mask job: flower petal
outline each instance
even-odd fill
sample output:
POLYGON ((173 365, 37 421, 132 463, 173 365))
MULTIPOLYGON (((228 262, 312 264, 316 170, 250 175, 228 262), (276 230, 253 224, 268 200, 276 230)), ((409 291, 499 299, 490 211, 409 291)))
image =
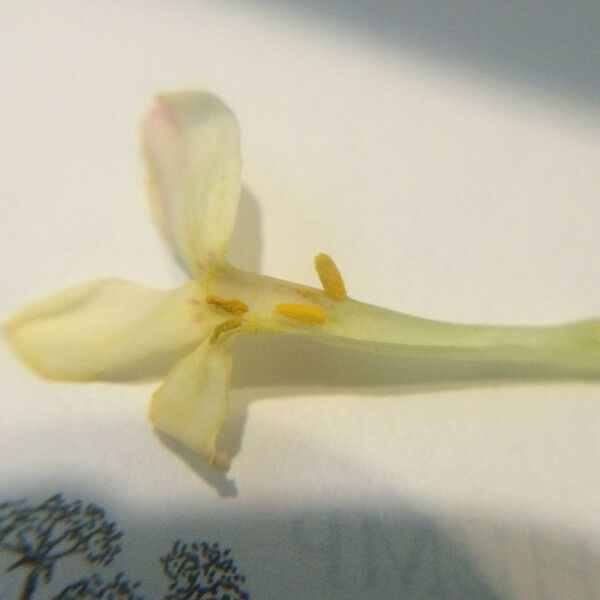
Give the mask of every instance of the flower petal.
POLYGON ((195 302, 201 293, 198 283, 191 282, 174 291, 156 290, 118 279, 106 279, 88 282, 65 290, 31 305, 14 316, 4 327, 4 333, 15 350, 34 370, 51 379, 73 381, 143 379, 165 375, 174 363, 208 335, 214 325, 195 302))
POLYGON ((159 95, 156 104, 144 121, 142 131, 145 154, 149 171, 149 185, 151 208, 159 227, 181 262, 194 274, 202 271, 213 263, 224 261, 228 243, 234 226, 241 186, 241 169, 239 127, 231 110, 216 96, 199 90, 159 95))
POLYGON ((220 344, 213 344, 207 340, 195 351, 176 364, 162 385, 152 397, 149 412, 150 419, 159 430, 173 437, 186 446, 202 456, 213 466, 225 470, 229 464, 226 455, 217 451, 215 446, 216 438, 227 415, 228 409, 228 396, 232 360, 229 350, 220 344))

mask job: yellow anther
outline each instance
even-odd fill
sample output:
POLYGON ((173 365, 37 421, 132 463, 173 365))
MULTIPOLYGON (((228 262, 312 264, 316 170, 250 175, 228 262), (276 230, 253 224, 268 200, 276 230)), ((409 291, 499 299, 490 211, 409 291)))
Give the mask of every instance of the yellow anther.
POLYGON ((240 315, 248 312, 248 306, 243 302, 239 300, 235 299, 224 299, 220 297, 212 295, 206 296, 206 302, 213 305, 218 307, 232 314, 236 315, 240 315))
POLYGON ((346 298, 346 291, 344 283, 340 273, 332 258, 328 254, 321 253, 314 258, 314 265, 326 295, 332 299, 340 302, 346 298))
POLYGON ((325 323, 325 313, 319 306, 311 306, 303 304, 287 303, 283 303, 277 305, 274 309, 274 313, 306 324, 313 325, 325 323))
POLYGON ((221 323, 215 327, 209 340, 212 345, 216 342, 220 335, 224 333, 232 330, 238 328, 241 324, 241 318, 234 318, 229 320, 228 320, 221 323))

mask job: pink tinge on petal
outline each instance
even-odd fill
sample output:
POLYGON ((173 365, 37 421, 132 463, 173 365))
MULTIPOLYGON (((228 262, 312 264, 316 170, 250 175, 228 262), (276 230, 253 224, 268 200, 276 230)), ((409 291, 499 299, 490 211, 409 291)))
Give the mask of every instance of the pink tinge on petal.
POLYGON ((175 244, 174 231, 176 216, 176 208, 175 203, 182 192, 182 171, 181 166, 184 159, 184 142, 176 124, 173 112, 159 96, 154 106, 142 123, 142 139, 150 173, 150 200, 153 214, 167 240, 173 245, 175 244))
POLYGON ((160 95, 142 126, 142 138, 149 171, 150 203, 154 218, 182 264, 193 274, 199 274, 198 264, 205 264, 214 256, 216 262, 224 260, 228 242, 234 225, 241 187, 240 168, 241 170, 239 128, 231 110, 216 96, 200 91, 188 91, 160 95))

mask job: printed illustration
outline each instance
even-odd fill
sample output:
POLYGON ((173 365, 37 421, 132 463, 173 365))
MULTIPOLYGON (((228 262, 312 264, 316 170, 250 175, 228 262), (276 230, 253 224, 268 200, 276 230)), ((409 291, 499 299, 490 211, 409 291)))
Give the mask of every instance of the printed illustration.
POLYGON ((200 544, 184 544, 176 542, 171 551, 161 559, 165 575, 171 580, 170 589, 171 593, 164 600, 199 600, 203 599, 218 600, 248 600, 249 596, 239 588, 239 584, 245 582, 245 577, 237 573, 237 568, 234 564, 229 550, 221 550, 217 544, 210 545, 204 542, 200 544))
POLYGON ((135 589, 140 586, 139 582, 132 584, 124 578, 124 574, 120 573, 109 583, 104 583, 101 576, 95 573, 88 579, 84 579, 70 585, 66 588, 57 596, 52 600, 143 600, 143 597, 135 595, 135 589))
MULTIPOLYGON (((21 570, 23 577, 18 600, 29 600, 36 597, 36 592, 49 584, 57 573, 58 562, 69 557, 79 557, 96 569, 109 567, 122 549, 121 542, 123 534, 100 506, 79 501, 66 502, 60 493, 33 507, 22 500, 0 503, 0 553, 12 556, 12 561, 5 571, 10 573, 21 570)), ((157 569, 161 568, 166 580, 163 600, 249 600, 249 594, 240 587, 246 582, 234 562, 229 549, 221 549, 218 543, 176 541, 166 554, 157 558, 157 569)), ((90 573, 66 587, 51 600, 145 600, 138 592, 142 583, 129 579, 123 571, 114 576, 94 571, 90 568, 90 573)))

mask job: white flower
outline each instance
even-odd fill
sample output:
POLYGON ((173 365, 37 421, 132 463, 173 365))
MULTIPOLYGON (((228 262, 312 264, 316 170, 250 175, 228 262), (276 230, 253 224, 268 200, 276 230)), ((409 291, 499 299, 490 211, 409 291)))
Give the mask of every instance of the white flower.
POLYGON ((347 298, 342 279, 332 259, 321 253, 314 263, 324 289, 320 290, 238 270, 226 261, 227 246, 233 229, 241 186, 239 132, 233 113, 216 96, 203 92, 194 91, 161 95, 143 125, 143 140, 148 165, 152 212, 161 231, 192 279, 174 291, 155 290, 118 279, 96 280, 71 288, 23 309, 6 324, 3 331, 12 347, 27 363, 46 378, 64 381, 121 380, 155 376, 166 377, 151 399, 149 415, 155 426, 195 451, 216 468, 227 468, 229 458, 215 448, 215 439, 227 415, 231 364, 229 345, 237 335, 253 332, 291 332, 331 343, 405 356, 523 362, 543 365, 560 373, 596 375, 600 372, 600 325, 597 320, 550 327, 504 327, 459 325, 426 320, 363 304, 347 298))

